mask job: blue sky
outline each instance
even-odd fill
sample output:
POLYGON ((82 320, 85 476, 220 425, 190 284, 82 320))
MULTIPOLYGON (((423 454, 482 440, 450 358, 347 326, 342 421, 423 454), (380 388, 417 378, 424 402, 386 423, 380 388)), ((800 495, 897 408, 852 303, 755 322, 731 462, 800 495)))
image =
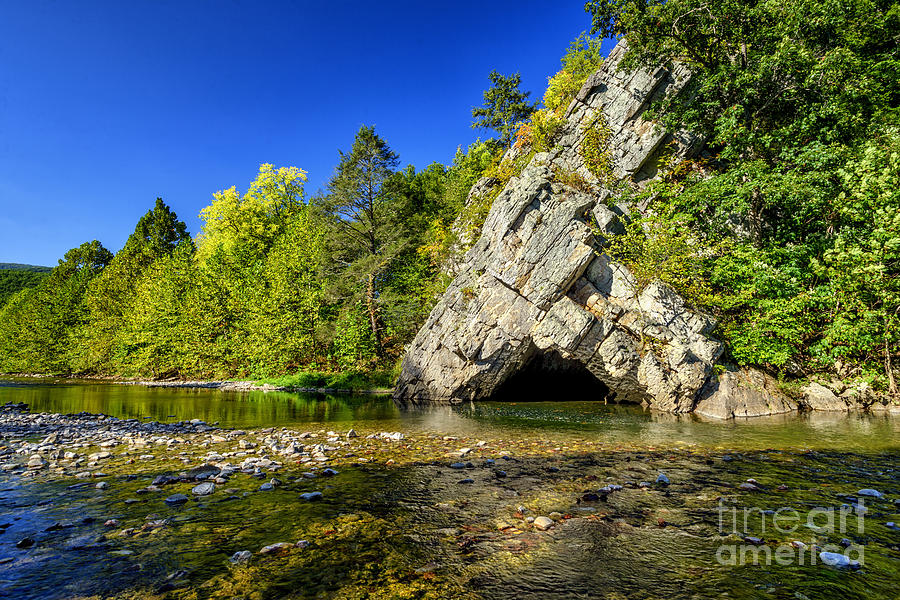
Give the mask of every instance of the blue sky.
POLYGON ((68 249, 95 238, 116 252, 158 195, 170 204, 194 234, 199 230, 198 212, 210 202, 212 192, 235 185, 244 191, 263 161, 309 171, 308 195, 325 185, 336 163, 338 148, 347 149, 361 124, 373 124, 406 164, 422 168, 433 161, 450 162, 456 149, 488 134, 471 129, 471 107, 480 104, 490 70, 522 73, 524 87, 538 100, 568 43, 591 24, 581 1, 451 2, 253 2, 245 1, 67 2, 0 0, 0 261, 52 265, 68 249))

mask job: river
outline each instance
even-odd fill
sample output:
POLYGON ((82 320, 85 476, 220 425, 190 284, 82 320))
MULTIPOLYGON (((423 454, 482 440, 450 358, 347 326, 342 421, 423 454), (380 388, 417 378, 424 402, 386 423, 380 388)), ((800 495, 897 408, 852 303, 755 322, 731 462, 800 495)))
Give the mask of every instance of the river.
MULTIPOLYGON (((340 475, 308 480, 288 464, 276 473, 284 482, 271 492, 258 492, 259 481, 237 475, 228 482, 233 489, 171 508, 145 489, 162 467, 121 464, 100 476, 112 486, 103 491, 67 475, 0 474, 0 598, 132 597, 537 598, 895 598, 900 569, 900 527, 886 525, 900 520, 900 419, 882 415, 817 413, 725 422, 650 413, 638 407, 574 401, 489 402, 416 411, 401 410, 382 396, 322 396, 276 392, 241 392, 62 381, 0 381, 0 402, 28 403, 32 413, 93 413, 162 423, 199 419, 226 429, 243 429, 261 445, 270 428, 343 435, 352 427, 362 435, 400 431, 406 438, 384 450, 346 446, 371 458, 361 461, 351 452, 328 461, 340 475), (750 547, 787 551, 796 540, 843 552, 842 539, 860 568, 842 569, 796 555, 780 564, 748 564, 750 547), (822 530, 811 529, 808 511, 854 505, 862 488, 876 488, 883 498, 862 498, 869 511, 822 530), (304 537, 312 545, 274 558, 257 554, 264 545, 304 537), (784 507, 799 511, 799 529, 774 531, 768 512, 784 507), (472 447, 466 468, 449 468, 453 452, 464 446, 472 447), (234 567, 226 559, 242 548, 255 553, 250 565, 234 567), (552 514, 556 524, 541 532, 527 518, 552 514), (301 502, 297 492, 322 491, 322 502, 301 502), (752 508, 750 522, 736 524, 733 509, 752 508), (27 535, 38 542, 31 549, 15 547, 27 535), (738 488, 750 478, 755 491, 738 488)), ((22 438, 2 435, 0 448, 14 448, 22 438)), ((165 490, 190 494, 191 483, 165 490)), ((198 457, 181 449, 184 465, 198 457)))

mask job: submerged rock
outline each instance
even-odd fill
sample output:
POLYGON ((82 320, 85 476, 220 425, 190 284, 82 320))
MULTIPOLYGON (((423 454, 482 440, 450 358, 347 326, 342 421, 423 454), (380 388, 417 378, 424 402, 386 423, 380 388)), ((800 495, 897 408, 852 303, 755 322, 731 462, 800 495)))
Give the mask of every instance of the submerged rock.
POLYGON ((182 494, 175 494, 168 497, 164 500, 165 503, 171 505, 180 505, 185 503, 190 499, 186 495, 182 494))
POLYGON ((552 527, 555 523, 552 519, 546 516, 539 516, 534 519, 533 524, 536 528, 543 531, 548 529, 552 527))
POLYGON ((209 495, 214 493, 217 485, 213 482, 204 482, 192 488, 191 493, 197 496, 204 496, 209 495))

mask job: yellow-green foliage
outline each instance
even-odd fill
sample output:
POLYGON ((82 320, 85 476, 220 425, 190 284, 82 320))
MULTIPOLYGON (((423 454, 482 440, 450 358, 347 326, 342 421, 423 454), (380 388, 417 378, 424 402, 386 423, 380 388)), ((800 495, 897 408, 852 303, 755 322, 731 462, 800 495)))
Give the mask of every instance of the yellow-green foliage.
POLYGON ((202 232, 198 238, 198 254, 205 259, 219 247, 229 250, 242 243, 258 246, 258 250, 265 251, 277 235, 284 215, 303 203, 303 187, 307 177, 306 172, 295 167, 284 167, 276 169, 272 164, 261 164, 257 178, 242 197, 235 186, 213 194, 214 199, 211 205, 201 210, 200 217, 204 222, 202 232))
POLYGON ((589 172, 603 185, 611 186, 615 180, 610 145, 609 143, 611 132, 602 113, 599 111, 586 123, 584 135, 580 148, 581 155, 589 172))
POLYGON ((554 166, 553 175, 554 181, 588 194, 595 193, 593 185, 583 176, 579 172, 566 170, 554 166))
POLYGON ((703 306, 709 304, 711 292, 708 280, 703 277, 705 270, 703 253, 713 253, 714 248, 702 246, 693 238, 689 227, 683 222, 651 216, 632 220, 625 224, 626 233, 607 238, 605 253, 628 266, 635 278, 635 294, 639 294, 651 281, 658 280, 669 285, 694 306, 703 306))
POLYGON ((571 43, 565 56, 561 59, 562 69, 548 80, 548 87, 544 96, 544 104, 547 110, 560 113, 566 109, 568 105, 583 85, 588 77, 601 66, 603 59, 600 53, 602 39, 593 38, 584 33, 571 43))

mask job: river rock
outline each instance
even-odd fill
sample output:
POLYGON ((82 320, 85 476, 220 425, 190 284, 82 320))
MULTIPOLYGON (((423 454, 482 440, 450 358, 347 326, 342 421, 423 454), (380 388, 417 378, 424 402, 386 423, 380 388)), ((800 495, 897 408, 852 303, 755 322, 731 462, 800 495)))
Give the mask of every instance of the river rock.
POLYGON ((229 562, 236 565, 248 563, 252 557, 252 552, 244 550, 236 552, 229 558, 229 562))
POLYGON ((204 464, 197 467, 190 469, 186 474, 188 478, 193 479, 200 480, 215 477, 221 472, 220 468, 210 464, 204 464))
POLYGON ((728 371, 709 381, 701 391, 695 409, 696 414, 714 419, 730 419, 738 417, 753 417, 793 412, 798 410, 798 404, 781 392, 774 378, 757 370, 751 369, 743 369, 734 371, 728 371))
POLYGON ((539 516, 534 519, 533 524, 536 528, 543 531, 549 529, 554 525, 554 521, 550 518, 546 516, 539 516))
POLYGON ((882 498, 883 494, 879 491, 874 489, 868 488, 858 490, 857 494, 860 496, 872 497, 877 498, 882 498))
POLYGON ((317 491, 315 492, 311 492, 300 494, 300 498, 304 500, 312 502, 313 501, 317 501, 323 499, 323 494, 317 491))
POLYGON ((259 550, 259 554, 265 554, 280 553, 294 547, 294 545, 290 543, 284 542, 279 542, 274 544, 268 545, 259 550))
POLYGON ((189 499, 186 495, 182 494, 175 494, 168 497, 164 500, 166 504, 174 506, 180 505, 186 503, 189 499))
POLYGON ((820 559, 824 564, 838 568, 858 569, 860 566, 858 561, 849 559, 849 557, 839 553, 822 551, 819 555, 820 559))
MULTIPOLYGON (((598 71, 592 74, 567 109, 552 151, 535 154, 518 176, 513 176, 494 200, 478 239, 457 266, 454 279, 407 350, 393 397, 401 404, 455 403, 489 398, 515 374, 545 361, 565 371, 589 372, 599 381, 593 400, 615 395, 616 400, 644 403, 661 412, 692 411, 698 393, 708 379, 724 346, 709 335, 715 325, 713 318, 690 309, 675 292, 658 281, 640 290, 630 269, 602 252, 604 236, 617 235, 627 214, 615 205, 614 185, 600 180, 589 170, 580 148, 586 133, 601 113, 610 132, 608 147, 614 179, 642 187, 656 174, 657 157, 664 147, 672 149, 675 161, 696 154, 701 140, 684 132, 668 133, 642 118, 650 101, 680 91, 690 76, 683 66, 632 71, 618 69, 627 47, 621 41, 598 71), (591 231, 594 221, 600 226, 599 237, 591 231)), ((479 201, 492 183, 482 179, 470 192, 470 202, 479 201)), ((525 150, 512 148, 505 159, 514 162, 525 150)))
POLYGON ((846 400, 836 395, 828 388, 816 382, 813 382, 802 388, 802 402, 805 408, 812 410, 823 411, 847 411, 851 408, 846 400))
POLYGON ((203 496, 210 495, 214 493, 216 489, 216 484, 213 482, 203 482, 193 487, 191 491, 193 495, 199 496, 203 496))

